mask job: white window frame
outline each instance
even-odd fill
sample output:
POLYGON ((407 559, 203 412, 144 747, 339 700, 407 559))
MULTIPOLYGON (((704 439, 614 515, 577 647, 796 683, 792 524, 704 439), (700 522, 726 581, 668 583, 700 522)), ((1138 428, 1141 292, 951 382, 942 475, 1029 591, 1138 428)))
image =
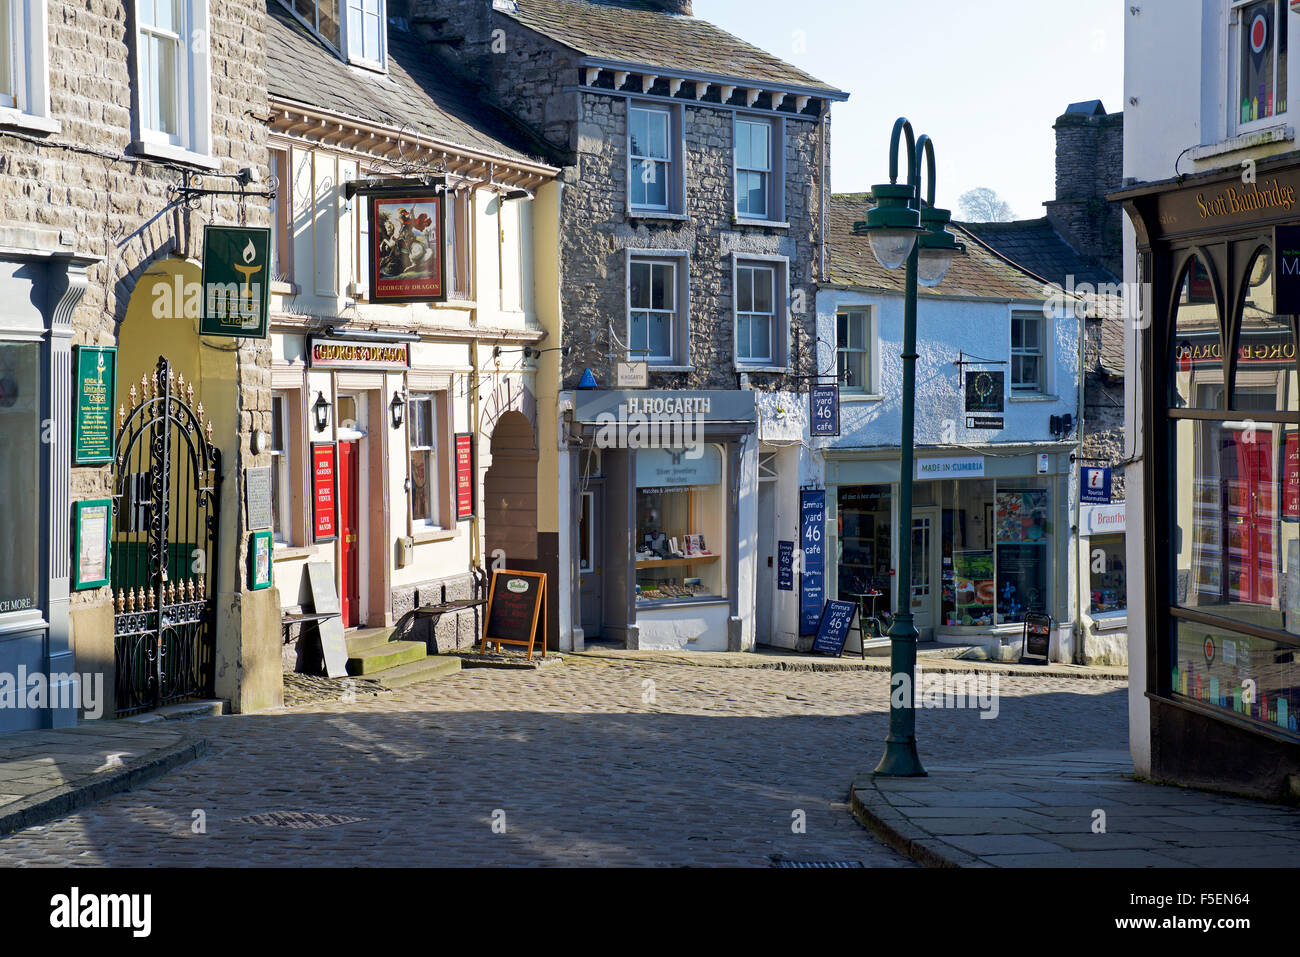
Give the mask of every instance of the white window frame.
POLYGON ((1225 86, 1230 95, 1228 107, 1228 128, 1231 134, 1243 135, 1284 124, 1289 112, 1290 81, 1280 70, 1277 53, 1278 33, 1277 24, 1285 24, 1288 31, 1288 63, 1291 59, 1289 22, 1290 6, 1288 0, 1274 0, 1274 33, 1270 40, 1273 45, 1274 71, 1274 90, 1277 90, 1279 77, 1287 83, 1287 110, 1275 110, 1273 115, 1244 122, 1241 117, 1243 91, 1241 87, 1242 48, 1250 25, 1243 22, 1242 11, 1259 0, 1231 0, 1227 9, 1228 19, 1226 50, 1227 81, 1225 86))
POLYGON ((630 264, 628 298, 629 305, 627 339, 630 360, 654 363, 670 363, 674 361, 674 346, 679 318, 677 288, 678 284, 677 267, 675 261, 633 258, 630 264), (648 327, 643 347, 632 329, 637 315, 645 315, 647 326, 657 317, 665 317, 669 323, 668 352, 659 354, 652 352, 648 327), (646 287, 647 295, 652 297, 646 305, 640 305, 632 301, 633 273, 643 268, 649 271, 650 281, 646 287), (667 281, 663 286, 671 295, 671 301, 662 308, 655 308, 652 296, 655 274, 667 271, 667 281))
POLYGON ((849 395, 871 395, 875 386, 874 345, 872 336, 873 318, 869 306, 846 305, 838 308, 835 314, 835 335, 836 377, 841 393, 849 395), (841 368, 841 354, 861 356, 862 381, 851 385, 843 383, 841 368), (862 322, 861 347, 854 347, 851 325, 852 320, 860 317, 862 322), (848 333, 848 345, 840 344, 839 327, 841 318, 847 320, 846 326, 848 333))
POLYGON ((733 116, 732 157, 732 187, 733 197, 732 212, 734 221, 741 223, 774 223, 785 225, 785 174, 784 165, 785 121, 783 117, 748 114, 737 111, 733 116), (769 127, 767 170, 760 170, 755 167, 741 167, 738 145, 742 123, 765 125, 769 127), (762 215, 740 211, 740 198, 739 177, 742 172, 763 172, 767 175, 766 198, 766 208, 762 215))
MULTIPOLYGON (((376 58, 366 57, 363 50, 357 50, 351 26, 353 11, 357 10, 368 16, 364 11, 365 5, 371 0, 339 0, 339 38, 337 43, 323 34, 319 27, 319 4, 312 0, 313 20, 308 20, 297 11, 292 0, 280 0, 281 5, 345 62, 380 72, 386 72, 388 47, 387 36, 387 0, 373 0, 377 10, 379 51, 376 58)), ((362 30, 360 43, 364 43, 364 30, 362 30)))
POLYGON ((133 153, 215 169, 221 164, 211 155, 212 139, 210 52, 210 13, 208 0, 179 0, 182 22, 179 34, 181 56, 177 66, 177 109, 178 133, 171 135, 145 127, 144 100, 146 94, 145 59, 142 38, 148 35, 139 11, 143 0, 133 0, 131 34, 133 69, 133 153))
POLYGON ((681 105, 677 104, 627 98, 626 115, 626 144, 627 174, 626 211, 629 218, 685 219, 685 165, 684 116, 681 105), (634 110, 663 113, 667 118, 667 134, 666 138, 667 158, 643 157, 632 152, 632 114, 634 110), (666 163, 667 168, 666 201, 662 206, 633 203, 633 177, 637 175, 638 160, 643 159, 666 163))
POLYGON ((689 352, 690 300, 690 257, 687 251, 654 248, 638 249, 628 248, 625 252, 625 316, 623 327, 618 334, 627 350, 626 361, 647 361, 652 369, 663 371, 690 371, 689 352), (671 340, 672 357, 652 360, 639 352, 632 352, 631 330, 632 322, 631 280, 633 262, 648 262, 655 264, 671 263, 674 268, 675 307, 671 340))
POLYGON ((429 518, 415 518, 415 483, 411 480, 408 501, 410 527, 413 533, 437 530, 447 527, 443 513, 443 479, 441 467, 445 443, 440 432, 440 404, 443 397, 438 391, 413 391, 407 396, 406 423, 408 442, 406 467, 410 476, 411 458, 418 453, 424 456, 427 479, 426 488, 426 508, 429 518), (415 440, 416 405, 427 403, 429 411, 429 431, 432 444, 417 444, 415 440))
POLYGON ((1048 370, 1049 356, 1048 323, 1043 313, 1016 311, 1011 314, 1008 343, 1010 360, 1009 378, 1011 396, 1018 397, 1046 395, 1049 391, 1048 370), (1031 387, 1016 383, 1016 366, 1015 361, 1018 356, 1036 356, 1038 360, 1038 373, 1037 382, 1031 387), (1017 321, 1035 323, 1038 331, 1038 339, 1036 348, 1030 349, 1023 346, 1023 331, 1021 347, 1014 346, 1014 328, 1017 321))
POLYGON ((783 256, 747 253, 733 254, 731 274, 733 339, 733 366, 739 371, 759 371, 788 372, 788 363, 790 336, 790 316, 789 259, 783 256), (741 268, 765 267, 773 269, 774 294, 773 299, 774 315, 772 325, 772 355, 770 359, 749 360, 741 357, 738 338, 741 318, 739 289, 741 268))
POLYGON ((665 106, 655 105, 631 101, 628 107, 629 206, 634 210, 668 212, 673 207, 673 145, 674 127, 672 110, 665 106), (666 156, 660 157, 635 152, 634 142, 632 134, 633 116, 636 112, 662 118, 664 126, 664 141, 666 156), (662 205, 646 202, 637 202, 633 196, 633 183, 638 179, 644 180, 643 168, 645 163, 652 163, 664 167, 664 201, 662 205))
POLYGON ((778 303, 778 270, 774 264, 746 261, 736 263, 735 273, 736 319, 735 327, 737 363, 747 365, 775 365, 777 357, 777 323, 780 310, 778 303), (753 322, 756 318, 765 320, 767 330, 766 351, 763 355, 754 349, 753 322), (768 287, 770 311, 758 310, 758 295, 760 276, 768 287), (743 341, 742 332, 748 320, 748 342, 743 341), (744 309, 747 288, 749 301, 749 310, 744 309))
POLYGON ((296 541, 296 517, 293 509, 294 447, 294 407, 299 401, 299 390, 283 390, 277 389, 272 391, 272 426, 268 442, 268 451, 270 455, 273 481, 278 480, 278 487, 272 502, 275 519, 272 527, 274 548, 290 548, 296 541), (277 423, 282 447, 277 447, 275 443, 277 423), (280 421, 276 423, 276 405, 277 399, 279 403, 280 421))
POLYGON ((52 116, 50 103, 48 17, 47 0, 7 0, 0 8, 0 16, 7 10, 10 34, 10 47, 8 57, 13 96, 0 94, 0 126, 25 128, 41 132, 57 133, 62 127, 52 116))

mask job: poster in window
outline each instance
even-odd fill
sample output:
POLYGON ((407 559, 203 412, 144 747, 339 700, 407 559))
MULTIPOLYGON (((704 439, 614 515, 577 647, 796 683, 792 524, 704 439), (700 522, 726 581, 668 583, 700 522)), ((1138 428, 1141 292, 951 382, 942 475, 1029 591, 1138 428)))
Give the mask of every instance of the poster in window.
POLYGON ((1046 489, 1000 490, 997 495, 996 526, 996 540, 998 544, 1011 543, 1024 543, 1045 544, 1048 531, 1048 502, 1046 489))
POLYGON ((370 198, 370 239, 372 246, 370 260, 370 301, 375 302, 401 303, 410 302, 439 302, 447 300, 443 224, 443 198, 439 193, 429 192, 399 196, 377 195, 370 198))

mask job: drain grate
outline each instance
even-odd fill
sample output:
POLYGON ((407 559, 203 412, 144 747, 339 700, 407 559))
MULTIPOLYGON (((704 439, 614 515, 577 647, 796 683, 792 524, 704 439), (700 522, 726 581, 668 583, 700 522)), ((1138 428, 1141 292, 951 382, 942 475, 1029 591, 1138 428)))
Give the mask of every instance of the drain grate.
POLYGON ((279 827, 297 829, 318 829, 360 822, 367 819, 336 814, 330 814, 311 812, 273 811, 254 814, 234 819, 236 823, 241 823, 272 827, 279 827))
POLYGON ((860 861, 846 860, 812 861, 784 860, 775 860, 773 866, 779 868, 818 869, 861 869, 866 866, 860 861))

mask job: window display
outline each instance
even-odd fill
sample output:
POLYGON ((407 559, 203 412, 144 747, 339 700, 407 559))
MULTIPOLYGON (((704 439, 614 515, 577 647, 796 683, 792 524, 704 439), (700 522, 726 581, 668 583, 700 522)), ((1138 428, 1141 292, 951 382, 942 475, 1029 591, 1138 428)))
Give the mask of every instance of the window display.
POLYGON ((841 596, 862 594, 875 590, 887 598, 891 593, 891 488, 886 485, 840 487, 838 491, 839 590, 841 596))
POLYGON ((1125 538, 1120 536, 1093 537, 1090 541, 1090 614, 1095 615, 1126 611, 1125 538))
POLYGON ((693 460, 684 451, 651 449, 638 451, 637 469, 635 561, 637 602, 642 603, 724 598, 724 566, 722 560, 726 515, 721 450, 709 445, 693 460))
POLYGON ((1026 613, 1047 614, 1047 574, 1050 561, 1047 545, 1049 528, 1049 497, 1047 488, 1003 488, 1000 482, 996 498, 997 617, 999 622, 1022 622, 1026 613))
POLYGON ((1293 733, 1298 732, 1296 708, 1300 706, 1300 673, 1296 661, 1299 649, 1268 640, 1239 634, 1215 627, 1181 621, 1175 623, 1171 688, 1174 693, 1263 722, 1293 733))

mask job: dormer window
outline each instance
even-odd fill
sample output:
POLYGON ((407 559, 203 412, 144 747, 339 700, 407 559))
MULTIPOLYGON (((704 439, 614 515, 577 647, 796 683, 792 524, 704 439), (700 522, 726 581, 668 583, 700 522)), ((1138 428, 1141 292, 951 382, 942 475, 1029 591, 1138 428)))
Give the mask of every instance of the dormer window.
POLYGON ((304 24, 348 62, 380 70, 386 68, 385 0, 280 0, 304 24), (340 15, 340 3, 346 3, 346 18, 340 15))

